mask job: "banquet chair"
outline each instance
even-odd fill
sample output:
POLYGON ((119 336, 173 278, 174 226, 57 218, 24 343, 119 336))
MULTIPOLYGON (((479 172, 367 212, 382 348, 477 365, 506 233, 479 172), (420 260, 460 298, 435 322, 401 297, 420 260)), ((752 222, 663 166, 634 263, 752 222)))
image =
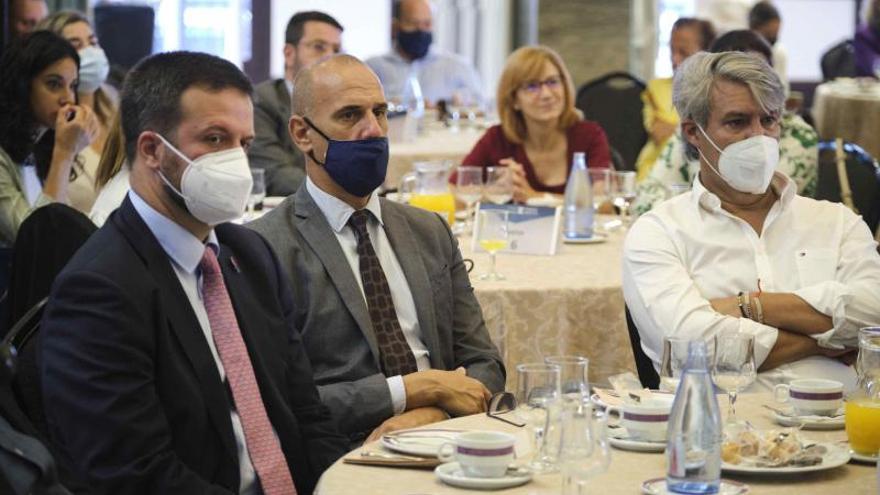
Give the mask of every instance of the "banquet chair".
POLYGON ((819 166, 816 199, 847 203, 851 201, 851 208, 863 218, 872 232, 876 234, 880 225, 880 166, 874 158, 854 143, 843 143, 844 157, 843 170, 848 180, 842 181, 838 168, 837 145, 834 140, 820 142, 818 146, 819 152, 819 166))
POLYGON ((606 133, 610 146, 618 151, 623 160, 623 168, 617 170, 635 170, 635 162, 648 137, 644 127, 642 114, 643 106, 641 95, 645 88, 645 84, 637 78, 625 72, 613 72, 585 84, 578 90, 575 103, 576 107, 582 111, 585 118, 597 122, 606 133))
POLYGON ((18 358, 17 373, 12 383, 12 389, 14 397, 20 409, 28 419, 43 441, 48 437, 48 429, 44 415, 37 359, 37 338, 43 313, 47 301, 45 297, 36 304, 15 323, 3 340, 3 344, 10 344, 17 350, 18 358))
POLYGON ((639 380, 643 386, 653 390, 658 389, 660 382, 659 375, 655 369, 652 360, 646 355, 641 346, 639 333, 629 310, 625 305, 625 314, 626 322, 639 380))
POLYGON ((820 63, 824 81, 829 81, 839 77, 856 77, 856 72, 854 51, 853 40, 847 39, 835 45, 823 54, 820 60, 820 63))

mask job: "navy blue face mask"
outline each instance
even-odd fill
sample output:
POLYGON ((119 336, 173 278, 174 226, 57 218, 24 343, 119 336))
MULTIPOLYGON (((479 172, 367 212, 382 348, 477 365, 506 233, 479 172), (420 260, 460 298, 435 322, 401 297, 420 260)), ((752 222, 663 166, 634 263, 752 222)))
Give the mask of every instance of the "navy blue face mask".
POLYGON ((414 59, 421 59, 426 55, 432 42, 432 31, 427 31, 416 30, 414 31, 398 31, 397 37, 397 41, 401 49, 408 55, 414 59))
POLYGON ((331 139, 311 122, 307 117, 303 117, 305 122, 329 143, 323 164, 316 158, 313 151, 309 151, 309 155, 315 162, 324 167, 331 179, 349 193, 358 197, 365 197, 369 195, 385 181, 389 156, 388 139, 383 137, 346 141, 339 141, 331 139))

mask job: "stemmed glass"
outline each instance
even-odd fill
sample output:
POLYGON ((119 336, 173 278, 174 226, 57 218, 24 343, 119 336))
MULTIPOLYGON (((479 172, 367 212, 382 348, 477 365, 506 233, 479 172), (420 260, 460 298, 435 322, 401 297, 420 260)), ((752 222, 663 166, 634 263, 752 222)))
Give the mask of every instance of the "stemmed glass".
POLYGON ((496 271, 496 253, 501 250, 507 247, 508 239, 508 212, 500 210, 481 210, 479 212, 479 223, 477 237, 480 246, 489 253, 491 262, 491 268, 489 272, 480 276, 480 280, 491 280, 496 281, 505 280, 505 277, 496 271))
POLYGON ((727 423, 735 423, 735 405, 737 394, 754 382, 757 376, 757 369, 755 357, 755 340, 753 335, 735 333, 726 335, 720 334, 715 337, 715 352, 712 376, 715 383, 718 387, 727 392, 729 400, 727 423))
POLYGON ((497 204, 505 204, 511 201, 513 197, 513 185, 511 168, 506 167, 494 166, 486 167, 486 180, 484 192, 484 196, 491 202, 497 204))
POLYGON ((466 205, 466 218, 464 228, 465 232, 470 232, 472 228, 472 209, 476 202, 479 201, 483 193, 483 168, 472 166, 459 166, 457 171, 455 197, 466 205))
POLYGON ((611 170, 607 169, 588 169, 588 172, 593 192, 594 211, 598 211, 603 204, 608 201, 610 193, 610 185, 611 183, 610 176, 611 170))
POLYGON ((620 209, 624 224, 628 225, 630 217, 629 212, 630 206, 636 197, 636 172, 632 171, 614 171, 611 176, 611 193, 615 205, 620 209))
POLYGON ((604 414, 593 409, 589 403, 583 403, 576 408, 564 411, 562 418, 562 430, 558 461, 561 467, 562 481, 562 495, 586 495, 586 483, 591 478, 608 470, 611 460, 611 451, 607 437, 607 423, 604 414))
POLYGON ((516 396, 518 405, 517 414, 526 425, 532 433, 533 456, 528 466, 534 473, 542 473, 551 471, 555 468, 554 464, 547 459, 548 455, 544 447, 544 435, 548 417, 548 411, 550 407, 560 396, 560 366, 541 363, 520 364, 516 367, 518 374, 518 382, 516 396))
POLYGON ((263 201, 266 195, 265 176, 264 169, 252 168, 251 173, 253 181, 252 186, 247 205, 248 215, 248 219, 253 219, 255 215, 254 212, 255 206, 263 201))
POLYGON ((671 392, 676 392, 680 380, 681 374, 687 364, 689 339, 670 338, 666 337, 663 341, 663 351, 661 361, 659 374, 660 378, 660 390, 671 392))
POLYGON ((558 356, 550 356, 545 358, 545 363, 560 366, 560 387, 563 399, 568 404, 578 404, 586 402, 589 398, 588 366, 589 362, 588 358, 582 356, 568 355, 562 355, 558 356))

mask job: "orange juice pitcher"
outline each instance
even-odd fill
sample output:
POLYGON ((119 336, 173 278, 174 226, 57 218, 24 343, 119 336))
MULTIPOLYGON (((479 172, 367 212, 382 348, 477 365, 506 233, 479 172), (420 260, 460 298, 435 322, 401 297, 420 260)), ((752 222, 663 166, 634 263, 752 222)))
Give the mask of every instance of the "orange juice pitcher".
POLYGON ((845 405, 845 427, 850 446, 854 452, 863 456, 880 457, 880 327, 870 327, 859 330, 859 352, 856 365, 856 369, 858 376, 858 390, 848 396, 845 405))
POLYGON ((422 208, 426 210, 439 213, 452 225, 455 219, 455 204, 454 197, 449 187, 448 179, 452 166, 447 162, 425 161, 427 162, 415 162, 414 171, 405 175, 402 180, 399 189, 402 197, 407 198, 410 205, 422 208))

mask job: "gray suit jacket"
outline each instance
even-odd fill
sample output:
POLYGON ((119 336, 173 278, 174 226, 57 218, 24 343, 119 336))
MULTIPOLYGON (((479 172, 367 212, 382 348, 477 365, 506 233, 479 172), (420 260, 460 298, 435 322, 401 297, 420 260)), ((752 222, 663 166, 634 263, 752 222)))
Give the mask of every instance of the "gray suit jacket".
MULTIPOLYGON (((392 403, 385 376, 380 371, 378 348, 363 295, 335 235, 325 217, 304 186, 276 208, 247 226, 261 233, 275 250, 292 283, 294 295, 295 325, 301 331, 321 397, 337 419, 340 429, 354 441, 360 440, 383 421, 393 415, 392 403)), ((444 220, 436 214, 381 199, 382 214, 386 232, 412 292, 416 307, 422 340, 429 351, 432 368, 446 370, 464 366, 468 375, 482 382, 493 393, 504 389, 505 371, 501 358, 490 339, 456 242, 444 220)))
POLYGON ((286 196, 294 193, 305 178, 303 155, 293 143, 288 133, 288 123, 291 113, 290 97, 284 79, 267 80, 255 87, 254 111, 255 138, 248 152, 251 167, 265 169, 267 196, 286 196))

